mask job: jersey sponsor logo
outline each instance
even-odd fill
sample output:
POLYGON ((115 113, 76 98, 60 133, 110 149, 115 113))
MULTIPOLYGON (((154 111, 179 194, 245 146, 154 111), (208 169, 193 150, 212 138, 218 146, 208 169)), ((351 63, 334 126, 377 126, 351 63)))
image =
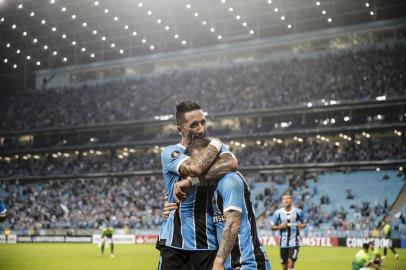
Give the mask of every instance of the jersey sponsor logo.
POLYGON ((216 214, 218 215, 214 215, 213 219, 214 223, 223 222, 225 222, 225 218, 223 214, 216 214))
POLYGON ((179 157, 181 153, 178 151, 174 151, 171 153, 171 157, 175 159, 175 158, 179 157))

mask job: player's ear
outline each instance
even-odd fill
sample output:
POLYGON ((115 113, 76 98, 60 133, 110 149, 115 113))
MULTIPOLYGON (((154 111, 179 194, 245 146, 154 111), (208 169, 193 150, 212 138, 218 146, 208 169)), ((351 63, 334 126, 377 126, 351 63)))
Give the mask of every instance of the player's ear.
POLYGON ((183 131, 182 126, 177 126, 177 128, 178 134, 183 135, 183 131))

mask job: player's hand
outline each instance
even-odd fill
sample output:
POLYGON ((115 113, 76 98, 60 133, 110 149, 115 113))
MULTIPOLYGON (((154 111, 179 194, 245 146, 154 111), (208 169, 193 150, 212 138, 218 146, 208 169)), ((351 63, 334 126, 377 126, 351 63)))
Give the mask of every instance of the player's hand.
POLYGON ((190 180, 186 179, 179 181, 174 185, 173 193, 175 201, 178 203, 183 199, 186 197, 188 191, 192 186, 192 184, 190 180))
POLYGON ((279 228, 281 229, 285 229, 289 226, 288 225, 287 223, 283 223, 279 225, 279 228))
POLYGON ((178 209, 178 207, 177 203, 171 203, 167 202, 164 204, 163 215, 166 217, 168 217, 170 213, 170 211, 178 209))
POLYGON ((213 265, 212 270, 222 270, 226 269, 224 267, 224 262, 219 260, 216 258, 214 261, 213 265))
POLYGON ((299 229, 302 229, 306 227, 306 225, 304 224, 298 223, 297 225, 296 223, 296 227, 299 229))

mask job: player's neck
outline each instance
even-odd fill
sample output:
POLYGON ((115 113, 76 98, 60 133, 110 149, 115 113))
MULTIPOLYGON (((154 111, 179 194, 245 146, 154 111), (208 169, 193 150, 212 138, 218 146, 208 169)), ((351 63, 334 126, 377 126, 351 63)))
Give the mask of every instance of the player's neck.
POLYGON ((287 206, 289 207, 284 207, 284 209, 286 212, 290 212, 292 210, 292 206, 287 206))
POLYGON ((189 144, 190 142, 187 138, 183 137, 182 138, 180 142, 181 145, 186 148, 189 144))

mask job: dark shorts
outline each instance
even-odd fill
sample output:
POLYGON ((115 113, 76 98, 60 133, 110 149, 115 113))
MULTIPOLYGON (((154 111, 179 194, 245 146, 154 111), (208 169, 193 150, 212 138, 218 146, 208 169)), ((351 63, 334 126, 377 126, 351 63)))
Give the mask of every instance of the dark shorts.
POLYGON ((159 260, 158 270, 192 270, 207 269, 211 269, 217 252, 215 251, 188 251, 162 246, 160 248, 160 262, 159 260))
POLYGON ((280 252, 281 262, 283 264, 287 262, 288 260, 289 259, 293 261, 296 261, 298 257, 299 249, 299 247, 291 247, 289 248, 280 248, 280 252))

